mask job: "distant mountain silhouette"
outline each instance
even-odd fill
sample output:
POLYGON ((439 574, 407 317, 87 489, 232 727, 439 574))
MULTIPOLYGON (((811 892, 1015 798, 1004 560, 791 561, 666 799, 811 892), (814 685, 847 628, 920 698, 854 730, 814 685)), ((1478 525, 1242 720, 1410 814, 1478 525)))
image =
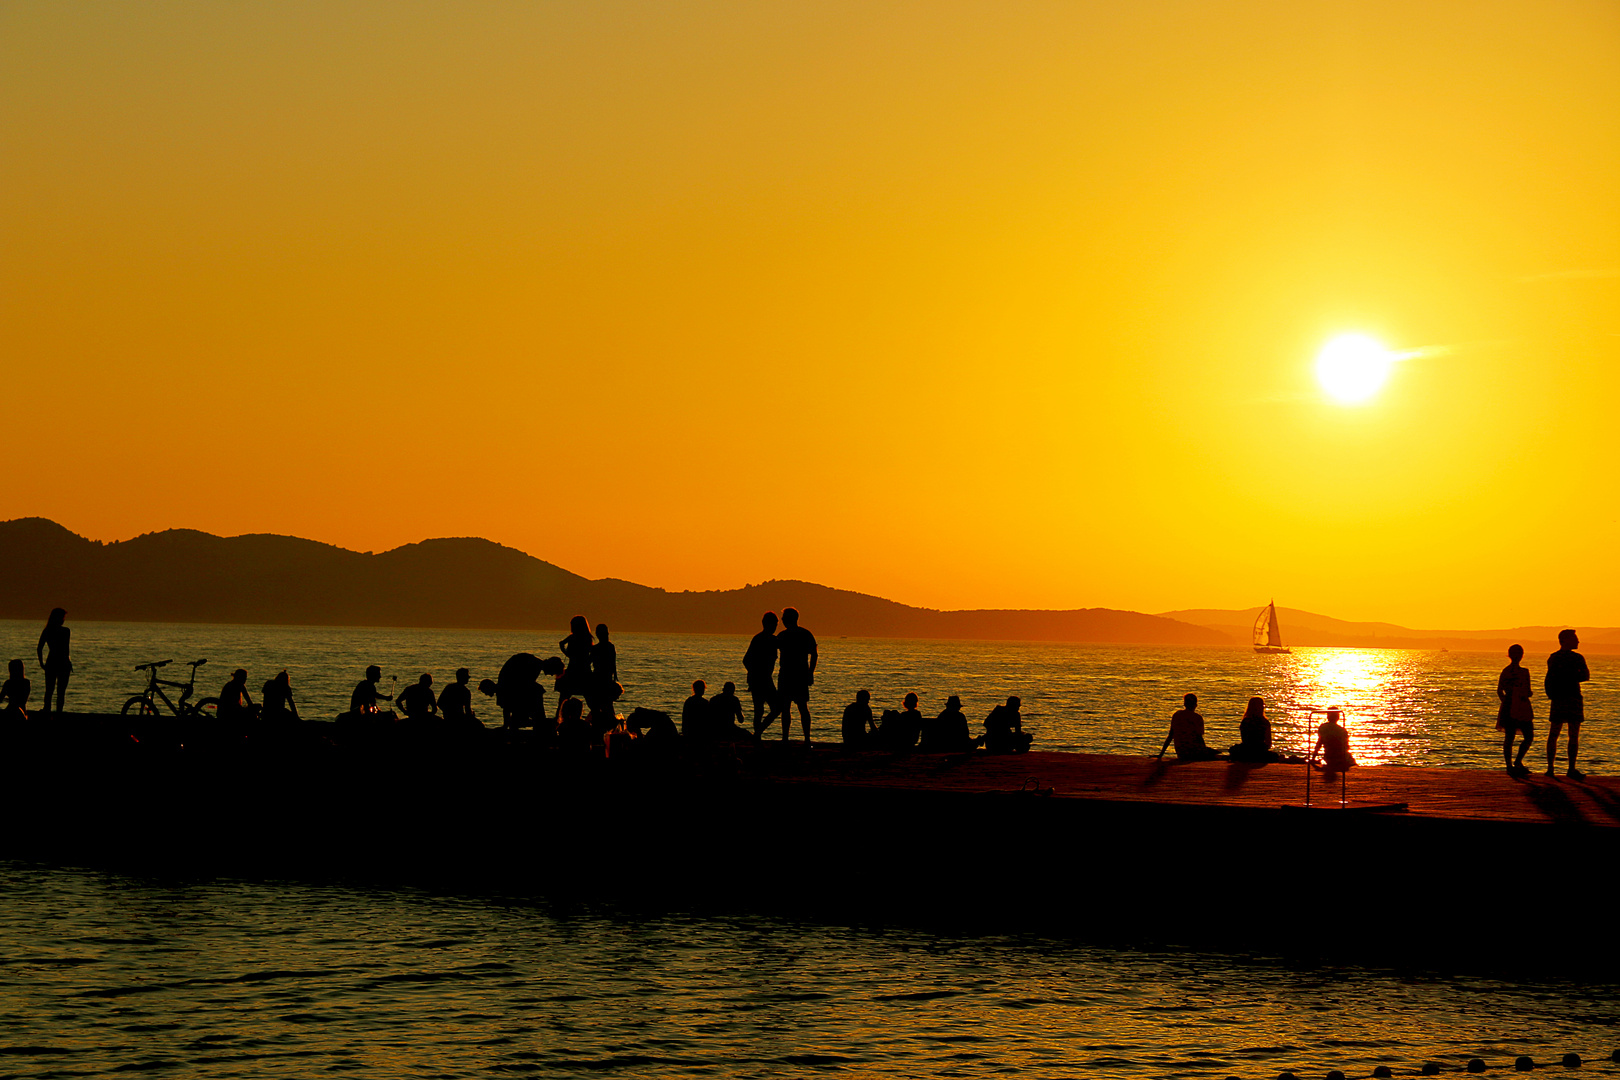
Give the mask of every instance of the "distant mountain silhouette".
POLYGON ((225 538, 193 530, 167 530, 109 544, 88 540, 45 518, 0 521, 0 618, 42 619, 55 606, 66 607, 73 619, 96 620, 526 629, 562 633, 574 613, 607 623, 616 630, 748 634, 757 630, 760 613, 796 605, 817 635, 1173 644, 1233 644, 1219 631, 1159 616, 1110 609, 937 611, 801 581, 773 581, 732 590, 674 593, 617 579, 587 579, 514 549, 476 538, 432 539, 372 555, 307 540, 264 533, 225 538))
MULTIPOLYGON (((1522 627, 1481 631, 1419 630, 1382 622, 1350 622, 1296 609, 1277 607, 1283 638, 1286 645, 1442 649, 1461 651, 1505 651, 1509 644, 1522 643, 1532 657, 1557 649, 1556 637, 1562 626, 1522 627)), ((1252 627, 1262 607, 1246 609, 1187 609, 1161 613, 1161 617, 1202 625, 1247 644, 1252 627)), ((1583 652, 1620 652, 1620 627, 1575 627, 1581 636, 1583 652)))

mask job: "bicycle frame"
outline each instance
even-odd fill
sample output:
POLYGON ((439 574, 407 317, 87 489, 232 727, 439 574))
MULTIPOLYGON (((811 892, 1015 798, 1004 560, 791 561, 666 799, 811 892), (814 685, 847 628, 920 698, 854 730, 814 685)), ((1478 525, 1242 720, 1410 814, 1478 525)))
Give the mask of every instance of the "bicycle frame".
POLYGON ((149 670, 149 683, 138 696, 146 699, 149 711, 155 715, 157 711, 157 701, 161 701, 177 717, 196 710, 188 708, 187 703, 194 690, 197 668, 208 662, 205 658, 189 663, 191 669, 189 682, 183 683, 159 678, 159 670, 173 661, 169 660, 137 665, 136 670, 149 670), (164 691, 163 686, 179 690, 178 701, 172 701, 164 691))

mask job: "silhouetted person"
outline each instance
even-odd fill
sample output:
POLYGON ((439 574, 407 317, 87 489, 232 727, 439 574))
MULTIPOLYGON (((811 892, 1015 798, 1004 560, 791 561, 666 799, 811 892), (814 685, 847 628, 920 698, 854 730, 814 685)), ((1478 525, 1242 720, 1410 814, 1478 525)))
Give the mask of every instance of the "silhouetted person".
POLYGON ((408 720, 420 722, 426 721, 438 713, 437 699, 432 689, 432 674, 423 673, 416 684, 409 685, 395 698, 395 702, 408 720))
POLYGON ((1169 732, 1157 756, 1161 760, 1167 748, 1174 742, 1177 760, 1186 761, 1199 761, 1215 759, 1222 755, 1206 745, 1204 735, 1205 726, 1204 719, 1197 711, 1198 700, 1196 694, 1186 694, 1184 698, 1184 709, 1173 714, 1169 732))
POLYGON ((852 749, 864 747, 876 736, 877 729, 870 703, 870 691, 863 689, 857 692, 855 701, 845 707, 842 718, 842 741, 845 746, 852 749))
POLYGON ((1280 755, 1273 750, 1273 737, 1272 726, 1264 711, 1264 701, 1259 697, 1251 697, 1239 725, 1240 743, 1232 746, 1229 751, 1230 760, 1251 763, 1273 763, 1281 760, 1280 755))
POLYGON ((386 701, 386 697, 379 692, 377 684, 382 678, 381 668, 372 664, 365 670, 365 678, 358 683, 351 694, 350 712, 358 716, 374 715, 380 713, 379 700, 386 701))
POLYGON ((245 721, 254 718, 255 712, 247 690, 248 673, 246 669, 236 669, 221 689, 217 713, 218 719, 232 721, 245 721))
POLYGON ((592 732, 584 717, 584 704, 580 698, 570 698, 559 705, 557 738, 558 748, 563 751, 576 754, 587 752, 592 744, 592 732))
POLYGON ((682 710, 681 731, 682 736, 688 739, 703 741, 711 737, 710 703, 704 696, 707 687, 703 680, 695 680, 692 685, 692 694, 683 704, 682 710))
POLYGON ((8 664, 8 677, 0 687, 0 701, 4 701, 4 708, 0 712, 0 716, 8 720, 27 720, 26 706, 31 696, 31 681, 26 678, 23 660, 13 658, 8 664))
POLYGON ((1350 752, 1348 732, 1341 724, 1341 712, 1335 708, 1326 711, 1326 720, 1318 727, 1318 738, 1311 755, 1314 759, 1319 751, 1321 756, 1318 766, 1325 772, 1344 772, 1357 764, 1350 752))
POLYGON ((443 689, 438 696, 438 705, 441 715, 449 727, 456 729, 482 727, 472 710, 472 699, 469 687, 470 673, 467 668, 457 668, 454 682, 443 689))
POLYGON ((606 624, 598 624, 596 628, 596 643, 591 647, 590 656, 591 671, 589 692, 585 695, 592 714, 601 714, 607 717, 613 717, 613 705, 621 693, 616 664, 616 647, 609 639, 609 629, 606 624))
POLYGON ((1496 729, 1503 732, 1503 752, 1505 767, 1512 776, 1528 776, 1528 769, 1523 766, 1523 760, 1534 739, 1532 698, 1533 694, 1530 672, 1521 663, 1524 651, 1521 645, 1515 644, 1508 649, 1510 663, 1500 672, 1497 689, 1499 707, 1496 729), (1513 750, 1515 735, 1522 735, 1522 742, 1515 757, 1513 750))
POLYGON ((582 615, 576 615, 570 620, 570 634, 559 642, 559 647, 566 661, 566 669, 557 690, 561 696, 583 696, 588 691, 593 643, 587 619, 582 615))
POLYGON ((783 630, 775 637, 779 657, 778 692, 784 727, 784 740, 788 735, 790 705, 797 704, 805 743, 810 743, 811 716, 808 707, 809 694, 818 660, 817 643, 810 631, 798 625, 799 613, 795 608, 789 607, 782 611, 783 630))
POLYGON ((890 710, 884 713, 876 738, 882 748, 891 752, 902 752, 915 748, 921 735, 924 720, 917 708, 918 698, 915 693, 908 693, 903 700, 903 709, 899 711, 890 710))
POLYGON ((962 709, 960 698, 954 694, 948 698, 945 709, 935 718, 924 722, 919 748, 924 753, 959 753, 971 751, 983 740, 975 740, 970 734, 969 723, 962 709))
POLYGON ((1549 701, 1549 732, 1546 776, 1554 777, 1557 745, 1562 728, 1567 724, 1569 731, 1567 776, 1575 781, 1585 780, 1585 776, 1576 766, 1579 747, 1579 731, 1584 718, 1584 702, 1580 684, 1591 678, 1584 656, 1576 652, 1579 642, 1575 629, 1563 629, 1559 634, 1560 649, 1548 657, 1544 688, 1549 701))
POLYGON ((502 666, 495 682, 495 696, 498 707, 502 710, 504 727, 511 728, 534 726, 543 727, 547 721, 544 702, 544 690, 538 681, 545 669, 545 663, 533 653, 513 654, 502 666))
POLYGON ((56 700, 56 710, 59 714, 63 711, 66 692, 73 665, 70 656, 71 630, 65 624, 66 610, 59 607, 52 610, 40 635, 36 649, 37 659, 45 674, 44 694, 40 710, 41 715, 49 713, 53 692, 56 700))
POLYGON ((678 749, 680 735, 670 715, 666 712, 637 707, 632 713, 626 724, 633 724, 642 730, 641 747, 643 751, 652 751, 660 755, 671 753, 678 749))
POLYGON ((290 686, 289 674, 283 669, 274 677, 263 684, 261 702, 261 720, 276 723, 298 722, 300 719, 290 686))
POLYGON ((991 753, 1018 753, 1027 752, 1034 737, 1022 731, 1021 698, 1010 695, 1005 704, 994 707, 985 720, 985 749, 991 753))
POLYGON ((774 680, 774 671, 778 652, 776 636, 778 618, 774 612, 768 611, 762 617, 762 631, 753 636, 743 659, 748 689, 752 700, 754 714, 753 727, 756 735, 761 735, 779 715, 783 718, 783 739, 788 739, 790 732, 790 723, 780 702, 774 680))
POLYGON ((742 726, 745 720, 742 704, 733 682, 728 681, 723 684, 722 692, 710 700, 710 722, 717 737, 730 740, 747 739, 750 733, 742 726))

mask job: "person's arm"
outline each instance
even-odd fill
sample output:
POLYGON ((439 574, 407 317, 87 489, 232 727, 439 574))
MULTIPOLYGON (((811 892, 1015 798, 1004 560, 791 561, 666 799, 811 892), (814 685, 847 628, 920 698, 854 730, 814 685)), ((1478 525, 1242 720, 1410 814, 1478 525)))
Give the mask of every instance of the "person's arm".
POLYGON ((1509 687, 1510 673, 1504 673, 1499 679, 1497 689, 1497 693, 1500 703, 1507 704, 1510 698, 1509 687))
POLYGON ((1157 755, 1157 759, 1161 760, 1169 747, 1173 738, 1174 730, 1174 722, 1172 721, 1171 727, 1165 738, 1160 750, 1157 755))
POLYGON ((285 695, 286 708, 294 721, 301 721, 292 693, 289 688, 285 695))
POLYGON ((818 661, 818 651, 816 642, 812 634, 810 644, 810 649, 808 661, 809 671, 810 676, 809 680, 812 685, 814 682, 814 675, 818 661))
POLYGON ((36 653, 39 666, 43 668, 45 664, 44 652, 48 630, 48 627, 41 631, 36 648, 36 653))

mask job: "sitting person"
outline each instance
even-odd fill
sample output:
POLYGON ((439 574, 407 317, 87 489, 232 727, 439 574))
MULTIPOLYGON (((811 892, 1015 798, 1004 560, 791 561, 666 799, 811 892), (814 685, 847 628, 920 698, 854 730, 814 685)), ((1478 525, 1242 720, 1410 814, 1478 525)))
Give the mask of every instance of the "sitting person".
POLYGON ((1282 756, 1272 749, 1273 738, 1271 723, 1265 714, 1263 698, 1251 696, 1245 713, 1240 722, 1240 743, 1232 746, 1229 751, 1230 760, 1251 763, 1274 763, 1282 760, 1282 756))
POLYGON ((903 708, 900 712, 889 711, 884 714, 884 721, 879 730, 879 743, 890 752, 903 752, 916 748, 921 735, 923 726, 923 717, 917 707, 919 700, 915 693, 907 693, 903 700, 903 708))
POLYGON ((626 722, 632 729, 640 731, 640 750, 662 754, 675 752, 679 748, 680 737, 673 720, 667 712, 638 707, 632 711, 626 722))
POLYGON ((963 712, 959 696, 951 695, 944 710, 935 719, 924 722, 919 749, 925 753, 968 753, 983 742, 982 738, 977 740, 971 737, 967 718, 963 712))
POLYGON ((251 701, 246 688, 248 673, 246 669, 236 669, 220 692, 217 715, 220 720, 235 721, 244 721, 254 719, 259 713, 251 701))
POLYGON ((846 706, 842 718, 842 741, 846 748, 857 749, 869 744, 877 732, 877 727, 870 704, 870 691, 863 689, 857 692, 855 701, 846 706))
POLYGON ((692 694, 682 705, 681 733, 683 737, 694 740, 707 741, 711 738, 712 733, 709 701, 705 698, 706 684, 703 680, 697 680, 692 683, 692 694))
POLYGON ((0 710, 0 717, 9 720, 27 720, 26 706, 31 696, 31 681, 25 677, 25 669, 22 659, 12 659, 8 665, 8 677, 4 683, 0 685, 0 700, 4 701, 4 708, 0 710))
POLYGON ((425 722, 438 714, 437 698, 431 688, 433 680, 431 674, 423 673, 416 684, 410 685, 395 698, 395 703, 400 706, 406 719, 417 722, 425 722))
POLYGON ((1184 709, 1173 714, 1169 731, 1157 756, 1161 761, 1167 748, 1174 742, 1177 759, 1181 761, 1204 761, 1222 758, 1220 753, 1206 745, 1204 737, 1204 719, 1197 711, 1198 700, 1196 694, 1186 694, 1184 698, 1184 709))
POLYGON ((1311 756, 1314 764, 1325 772, 1344 772, 1357 764, 1350 752, 1348 734, 1340 722, 1343 717, 1339 709, 1326 710, 1326 720, 1318 729, 1318 738, 1311 756), (1321 756, 1319 761, 1315 760, 1319 751, 1321 756))
POLYGON ((709 701, 709 720, 712 737, 725 741, 737 741, 750 742, 755 741, 755 736, 742 726, 745 719, 742 705, 733 682, 728 681, 723 684, 722 692, 709 701))
POLYGON ((446 726, 452 729, 482 729, 483 725, 478 721, 471 708, 472 700, 469 688, 470 674, 468 668, 458 668, 455 674, 455 681, 439 693, 437 705, 446 726))
POLYGON ((1021 722, 1021 698, 1010 695, 1005 705, 997 705, 987 717, 984 723, 986 731, 984 738, 985 749, 991 753, 1027 753, 1034 737, 1022 731, 1021 722))
POLYGON ((290 681, 287 671, 283 670, 263 685, 260 717, 266 722, 279 724, 291 722, 295 723, 300 720, 290 687, 290 681))
POLYGON ((557 747, 565 752, 582 753, 589 751, 594 741, 590 727, 584 718, 584 703, 580 698, 570 697, 559 707, 557 723, 557 747))
POLYGON ((357 684, 351 695, 350 712, 356 716, 380 715, 384 712, 378 702, 387 700, 378 690, 377 684, 382 678, 381 668, 372 664, 366 669, 365 678, 357 684))

